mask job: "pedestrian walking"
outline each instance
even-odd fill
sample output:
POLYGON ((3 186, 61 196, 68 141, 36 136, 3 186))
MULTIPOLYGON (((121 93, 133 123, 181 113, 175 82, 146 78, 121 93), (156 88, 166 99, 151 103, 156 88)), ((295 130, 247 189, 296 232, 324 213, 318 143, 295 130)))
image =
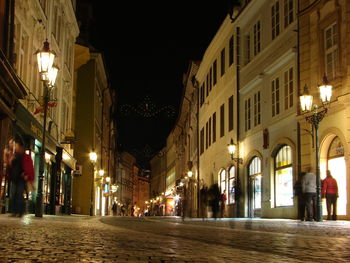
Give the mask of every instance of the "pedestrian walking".
POLYGON ((306 211, 307 213, 306 221, 311 221, 315 220, 316 212, 316 176, 314 173, 308 172, 303 176, 302 183, 302 192, 305 198, 306 211))
POLYGON ((305 174, 305 172, 301 172, 299 177, 295 183, 294 188, 294 193, 296 197, 297 195, 298 205, 298 218, 302 221, 306 220, 305 219, 305 198, 302 189, 302 181, 305 174))
POLYGON ((207 213, 208 197, 208 187, 204 184, 201 189, 200 192, 200 202, 201 216, 203 220, 207 217, 207 213))
POLYGON ((220 191, 219 187, 217 183, 215 183, 210 187, 209 192, 209 201, 212 209, 213 217, 216 221, 218 214, 220 198, 220 191))
POLYGON ((322 184, 322 198, 326 198, 327 212, 327 220, 336 220, 337 218, 337 210, 336 212, 338 193, 338 189, 337 182, 333 177, 330 170, 327 170, 327 175, 322 184))
MULTIPOLYGON (((3 151, 2 170, 0 176, 0 184, 5 186, 6 187, 1 187, 0 199, 1 207, 1 212, 5 211, 5 199, 6 193, 10 187, 9 179, 10 177, 10 163, 12 159, 12 155, 14 154, 14 139, 11 137, 6 144, 3 151)), ((11 203, 9 209, 11 210, 11 203)))
POLYGON ((112 207, 113 216, 116 216, 117 214, 117 205, 115 201, 114 200, 112 207))
POLYGON ((226 195, 226 191, 224 188, 223 192, 220 197, 220 206, 221 218, 224 218, 225 216, 225 210, 227 197, 226 195))
POLYGON ((25 213, 24 198, 24 191, 26 190, 26 186, 27 182, 32 183, 34 179, 34 169, 32 161, 30 155, 25 153, 22 139, 18 136, 15 136, 14 141, 14 153, 11 157, 10 162, 10 170, 11 192, 12 216, 22 217, 25 213))

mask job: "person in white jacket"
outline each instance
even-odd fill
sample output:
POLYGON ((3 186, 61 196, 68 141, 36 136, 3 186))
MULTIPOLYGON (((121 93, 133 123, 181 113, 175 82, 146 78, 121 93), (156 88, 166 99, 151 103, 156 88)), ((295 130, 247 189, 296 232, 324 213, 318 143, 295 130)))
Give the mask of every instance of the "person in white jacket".
POLYGON ((303 176, 302 185, 302 190, 305 200, 306 210, 307 214, 306 221, 311 221, 315 220, 316 212, 316 176, 314 173, 308 172, 303 176))

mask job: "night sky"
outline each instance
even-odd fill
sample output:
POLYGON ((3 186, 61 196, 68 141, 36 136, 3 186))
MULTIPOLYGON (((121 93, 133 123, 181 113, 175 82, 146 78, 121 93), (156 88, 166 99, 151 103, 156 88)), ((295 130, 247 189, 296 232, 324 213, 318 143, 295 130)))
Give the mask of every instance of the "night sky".
POLYGON ((106 61, 110 82, 117 91, 118 112, 117 117, 119 149, 129 151, 144 161, 165 146, 165 141, 176 121, 183 90, 182 80, 183 74, 187 71, 189 60, 201 60, 207 47, 226 16, 227 12, 227 1, 210 0, 164 1, 115 1, 113 7, 106 4, 113 2, 91 0, 93 5, 93 20, 91 30, 90 41, 94 47, 103 53, 106 61), (148 99, 148 103, 141 103, 148 99))

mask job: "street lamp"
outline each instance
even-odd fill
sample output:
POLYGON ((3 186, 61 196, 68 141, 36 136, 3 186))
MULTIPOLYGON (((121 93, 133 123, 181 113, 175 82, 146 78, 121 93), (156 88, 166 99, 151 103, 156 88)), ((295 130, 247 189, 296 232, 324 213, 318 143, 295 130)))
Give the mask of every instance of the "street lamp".
POLYGON ((49 48, 49 43, 46 39, 42 50, 36 52, 37 57, 38 67, 39 73, 43 82, 44 91, 43 94, 43 107, 44 113, 43 122, 43 126, 42 145, 40 155, 39 169, 38 188, 36 202, 35 217, 43 217, 43 188, 44 172, 45 150, 46 131, 47 111, 48 103, 50 99, 50 95, 51 91, 54 86, 58 71, 57 67, 53 65, 56 54, 49 48))
POLYGON ((317 208, 316 221, 322 221, 322 208, 321 189, 320 170, 319 147, 318 129, 320 123, 325 116, 327 112, 331 99, 332 93, 332 85, 329 85, 326 75, 323 79, 323 84, 319 88, 320 92, 320 96, 323 106, 323 110, 319 111, 319 106, 316 104, 313 105, 312 100, 313 102, 313 96, 309 94, 307 85, 304 86, 304 91, 300 98, 300 103, 302 112, 307 113, 312 111, 312 115, 305 116, 306 121, 310 123, 313 127, 314 133, 311 134, 315 136, 316 152, 316 198, 317 208))
POLYGON ((91 188, 90 205, 90 216, 93 216, 93 200, 94 184, 95 168, 95 164, 97 160, 97 156, 96 152, 93 151, 89 153, 89 158, 93 168, 93 173, 91 181, 91 188))
POLYGON ((243 163, 243 159, 241 158, 234 157, 234 155, 236 151, 236 146, 233 142, 233 140, 231 137, 230 144, 227 145, 229 153, 231 156, 231 160, 232 160, 241 164, 243 163))
POLYGON ((100 169, 99 172, 98 172, 101 177, 103 177, 105 172, 104 171, 103 169, 100 169))

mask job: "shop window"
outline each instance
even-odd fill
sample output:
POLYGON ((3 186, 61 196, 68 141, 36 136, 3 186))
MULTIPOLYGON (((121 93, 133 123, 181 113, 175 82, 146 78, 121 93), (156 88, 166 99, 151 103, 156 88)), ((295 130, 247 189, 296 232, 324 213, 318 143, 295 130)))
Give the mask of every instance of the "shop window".
POLYGON ((284 206, 293 206, 293 178, 292 155, 292 150, 290 146, 286 145, 280 148, 274 160, 274 166, 275 170, 274 171, 275 193, 275 207, 284 206))
POLYGON ((235 203, 235 191, 236 183, 235 172, 235 168, 233 165, 229 170, 229 183, 228 181, 229 187, 229 193, 228 202, 231 204, 235 203))
POLYGON ((249 188, 251 199, 249 200, 253 203, 251 203, 253 209, 260 209, 261 207, 261 201, 262 191, 261 193, 262 185, 261 162, 261 161, 259 157, 254 157, 251 161, 250 165, 249 166, 249 182, 250 190, 249 188))
POLYGON ((226 191, 226 170, 224 169, 222 169, 219 175, 220 189, 220 190, 222 194, 225 189, 226 191))

